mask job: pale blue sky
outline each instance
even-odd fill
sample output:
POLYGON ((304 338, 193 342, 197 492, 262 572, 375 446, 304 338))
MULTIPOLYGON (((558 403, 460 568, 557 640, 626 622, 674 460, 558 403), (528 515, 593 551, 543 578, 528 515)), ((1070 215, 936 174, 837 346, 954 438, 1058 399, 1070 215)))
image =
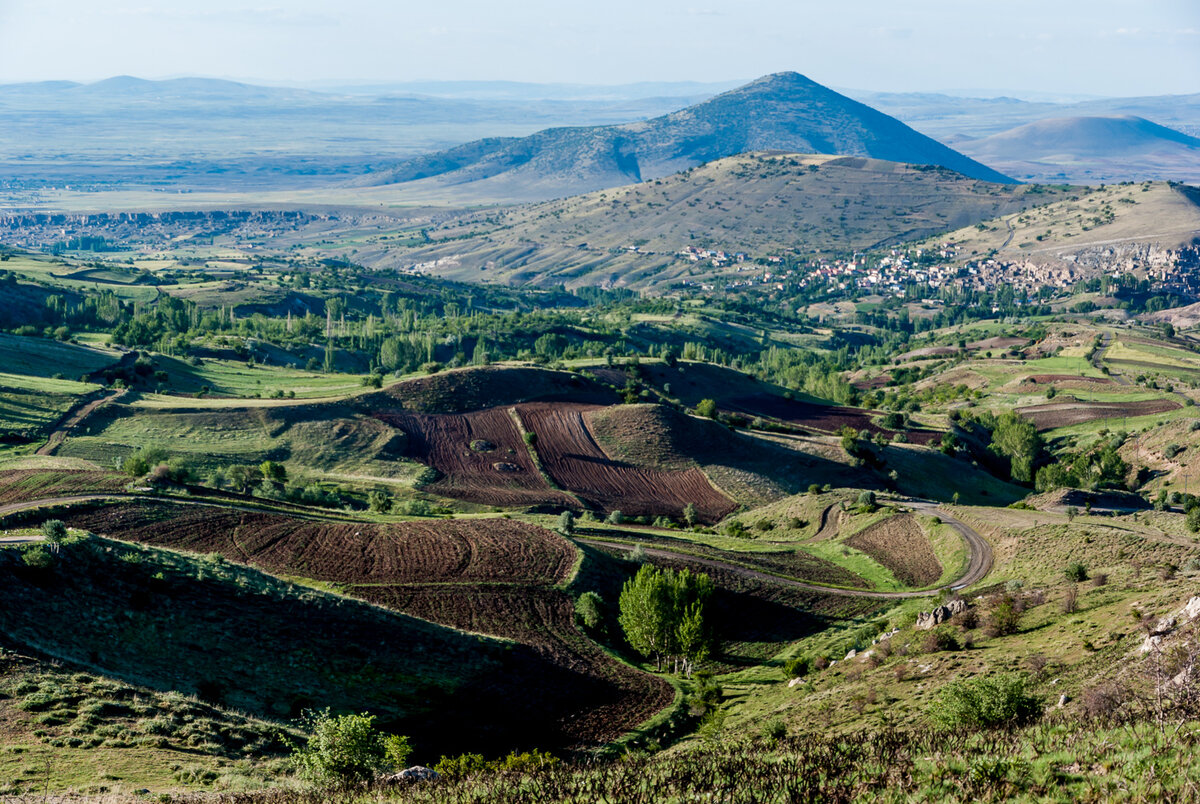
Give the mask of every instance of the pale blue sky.
POLYGON ((726 80, 792 69, 834 86, 896 91, 980 88, 1119 95, 1200 92, 1200 2, 1193 0, 831 0, 815 4, 806 0, 465 0, 397 1, 232 0, 0 0, 0 83, 48 79, 93 80, 124 73, 150 78, 193 75, 299 83, 316 81, 505 80, 607 84, 649 80, 726 80))

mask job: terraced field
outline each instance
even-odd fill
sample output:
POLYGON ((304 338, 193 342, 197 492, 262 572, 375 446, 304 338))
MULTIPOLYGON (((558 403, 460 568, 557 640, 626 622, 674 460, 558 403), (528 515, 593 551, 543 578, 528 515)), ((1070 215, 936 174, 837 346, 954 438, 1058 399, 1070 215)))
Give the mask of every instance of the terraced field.
POLYGON ((902 514, 888 518, 869 526, 845 540, 845 544, 866 553, 888 569, 906 586, 917 588, 925 587, 937 582, 943 573, 943 568, 916 518, 909 514, 902 514))
POLYGON ((590 505, 604 511, 619 510, 626 514, 678 516, 686 505, 694 504, 701 519, 708 522, 717 521, 736 507, 733 501, 713 487, 702 472, 695 468, 676 471, 648 469, 613 460, 599 445, 586 424, 585 415, 596 408, 587 405, 538 403, 519 406, 518 411, 526 430, 537 434, 537 452, 547 472, 560 487, 570 490, 590 505))
POLYGON ((129 481, 128 476, 106 471, 66 471, 31 469, 0 471, 0 504, 4 504, 79 494, 123 491, 129 481))
POLYGON ((1128 418, 1166 413, 1180 408, 1182 404, 1173 400, 1160 398, 1126 402, 1094 403, 1075 401, 1067 401, 1019 408, 1017 412, 1031 420, 1039 430, 1049 430, 1104 419, 1113 419, 1128 418))
MULTIPOLYGON (((191 557, 97 538, 68 546, 51 568, 25 567, 18 550, 0 550, 0 581, 6 604, 0 608, 0 637, 58 660, 157 690, 174 690, 255 715, 284 720, 297 717, 303 709, 328 706, 344 711, 371 711, 379 716, 381 725, 412 736, 418 762, 433 763, 440 754, 475 750, 490 755, 535 747, 565 749, 609 741, 671 701, 673 692, 667 683, 617 663, 596 647, 586 657, 551 635, 538 647, 475 636, 381 608, 304 589, 213 558, 191 557)), ((497 612, 497 620, 522 617, 521 612, 497 612)))
POLYGON ((94 511, 69 515, 73 526, 142 543, 199 553, 220 553, 228 559, 253 565, 277 575, 300 576, 337 584, 475 583, 496 582, 552 586, 564 581, 575 560, 575 550, 564 539, 536 525, 504 519, 412 521, 385 525, 353 522, 329 522, 207 506, 144 502, 106 506, 94 511))
POLYGON ((379 419, 403 431, 408 437, 407 456, 437 470, 443 477, 427 487, 438 494, 488 505, 512 506, 550 504, 565 508, 577 508, 579 503, 573 497, 551 487, 535 465, 508 409, 499 407, 465 414, 376 413, 379 419))
MULTIPOLYGON (((302 577, 329 584, 350 595, 441 625, 517 641, 528 654, 511 668, 513 688, 498 694, 524 699, 516 685, 554 686, 529 697, 548 696, 546 717, 567 718, 551 728, 563 746, 611 740, 670 703, 673 693, 667 683, 621 664, 576 630, 572 597, 558 587, 568 581, 576 562, 577 550, 564 539, 536 525, 504 519, 416 521, 384 525, 306 520, 282 515, 163 503, 116 504, 63 516, 68 525, 151 545, 225 557, 286 577, 302 577), (564 714, 569 700, 573 714, 564 714)), ((505 732, 510 726, 492 722, 478 726, 505 732)))
MULTIPOLYGON (((791 400, 771 394, 758 394, 749 396, 732 398, 722 403, 722 407, 731 412, 774 420, 798 427, 831 433, 835 433, 846 427, 862 432, 882 433, 890 437, 897 432, 880 426, 874 422, 872 412, 864 409, 820 404, 798 400, 791 400)), ((928 444, 941 438, 942 432, 923 429, 904 430, 908 442, 922 444, 928 444)))

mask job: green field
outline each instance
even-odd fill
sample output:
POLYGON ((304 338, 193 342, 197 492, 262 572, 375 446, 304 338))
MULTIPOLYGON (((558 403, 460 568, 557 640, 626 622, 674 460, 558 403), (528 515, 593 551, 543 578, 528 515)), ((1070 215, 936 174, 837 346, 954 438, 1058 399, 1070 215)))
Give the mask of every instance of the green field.
POLYGON ((361 376, 331 373, 313 372, 278 366, 251 365, 242 362, 214 359, 203 359, 198 366, 177 358, 161 355, 155 357, 158 370, 166 371, 168 379, 164 383, 171 394, 196 394, 207 388, 209 393, 221 396, 245 397, 250 396, 270 397, 290 393, 299 398, 319 398, 338 397, 363 390, 361 376))

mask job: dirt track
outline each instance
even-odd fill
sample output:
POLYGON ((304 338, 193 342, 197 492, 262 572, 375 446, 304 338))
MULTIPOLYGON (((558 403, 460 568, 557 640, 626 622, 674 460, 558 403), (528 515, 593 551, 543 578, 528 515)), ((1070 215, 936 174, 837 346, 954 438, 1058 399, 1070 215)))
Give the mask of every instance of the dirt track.
MULTIPOLYGON (((709 558, 701 557, 659 548, 643 546, 643 551, 648 555, 685 561, 728 571, 747 577, 814 592, 851 597, 882 599, 903 599, 935 596, 941 592, 941 588, 924 591, 898 592, 877 592, 824 586, 786 578, 709 558)), ((963 538, 967 546, 969 557, 967 569, 959 579, 950 585, 950 589, 962 589, 983 579, 991 568, 993 558, 990 546, 980 534, 961 521, 939 508, 937 503, 911 500, 905 502, 915 510, 927 515, 935 515, 958 532, 963 538)), ((584 544, 628 551, 633 549, 635 545, 592 539, 575 539, 584 544)))
POLYGON ((36 455, 52 455, 57 448, 62 444, 73 429, 77 427, 89 416, 98 409, 121 398, 126 392, 125 388, 114 394, 105 393, 101 396, 88 402, 81 407, 68 411, 44 444, 36 450, 36 455))

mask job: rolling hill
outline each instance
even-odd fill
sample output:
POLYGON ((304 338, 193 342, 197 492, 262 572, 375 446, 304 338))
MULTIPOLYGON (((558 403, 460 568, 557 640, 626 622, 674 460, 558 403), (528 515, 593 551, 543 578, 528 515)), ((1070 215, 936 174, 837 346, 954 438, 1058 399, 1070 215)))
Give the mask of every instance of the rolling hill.
POLYGON ((962 151, 1023 179, 1046 180, 1067 179, 1101 181, 1161 179, 1191 181, 1200 180, 1200 139, 1133 115, 1114 116, 1062 117, 1041 120, 976 140, 961 142, 958 146, 962 151))
POLYGON ((688 246, 761 256, 794 249, 802 254, 847 253, 953 229, 1046 202, 1064 194, 1061 190, 987 183, 946 170, 863 158, 769 153, 753 153, 718 160, 666 178, 550 202, 470 215, 428 232, 435 244, 410 253, 391 249, 385 244, 359 246, 353 259, 374 266, 422 267, 439 276, 470 281, 521 284, 613 285, 644 288, 744 272, 749 267, 727 263, 721 268, 677 254, 688 246))
POLYGON ((1005 176, 958 153, 882 113, 839 94, 794 72, 767 76, 693 106, 643 122, 604 126, 548 129, 528 137, 484 139, 438 153, 412 159, 366 178, 369 185, 406 184, 414 197, 438 197, 462 202, 543 200, 656 178, 714 160, 749 151, 774 150, 856 156, 947 167, 971 177, 994 182, 1011 182, 1005 176))
POLYGON ((1159 272, 1175 262, 1174 252, 1194 246, 1200 235, 1200 192, 1186 185, 1150 182, 1139 184, 1112 185, 1094 189, 1079 188, 1069 197, 1054 199, 1034 209, 969 226, 928 241, 927 245, 944 242, 954 243, 963 257, 991 254, 999 261, 1021 263, 1027 266, 1050 265, 1076 276, 1097 275, 1110 271, 1114 260, 1120 258, 1129 267, 1155 267, 1159 272))

